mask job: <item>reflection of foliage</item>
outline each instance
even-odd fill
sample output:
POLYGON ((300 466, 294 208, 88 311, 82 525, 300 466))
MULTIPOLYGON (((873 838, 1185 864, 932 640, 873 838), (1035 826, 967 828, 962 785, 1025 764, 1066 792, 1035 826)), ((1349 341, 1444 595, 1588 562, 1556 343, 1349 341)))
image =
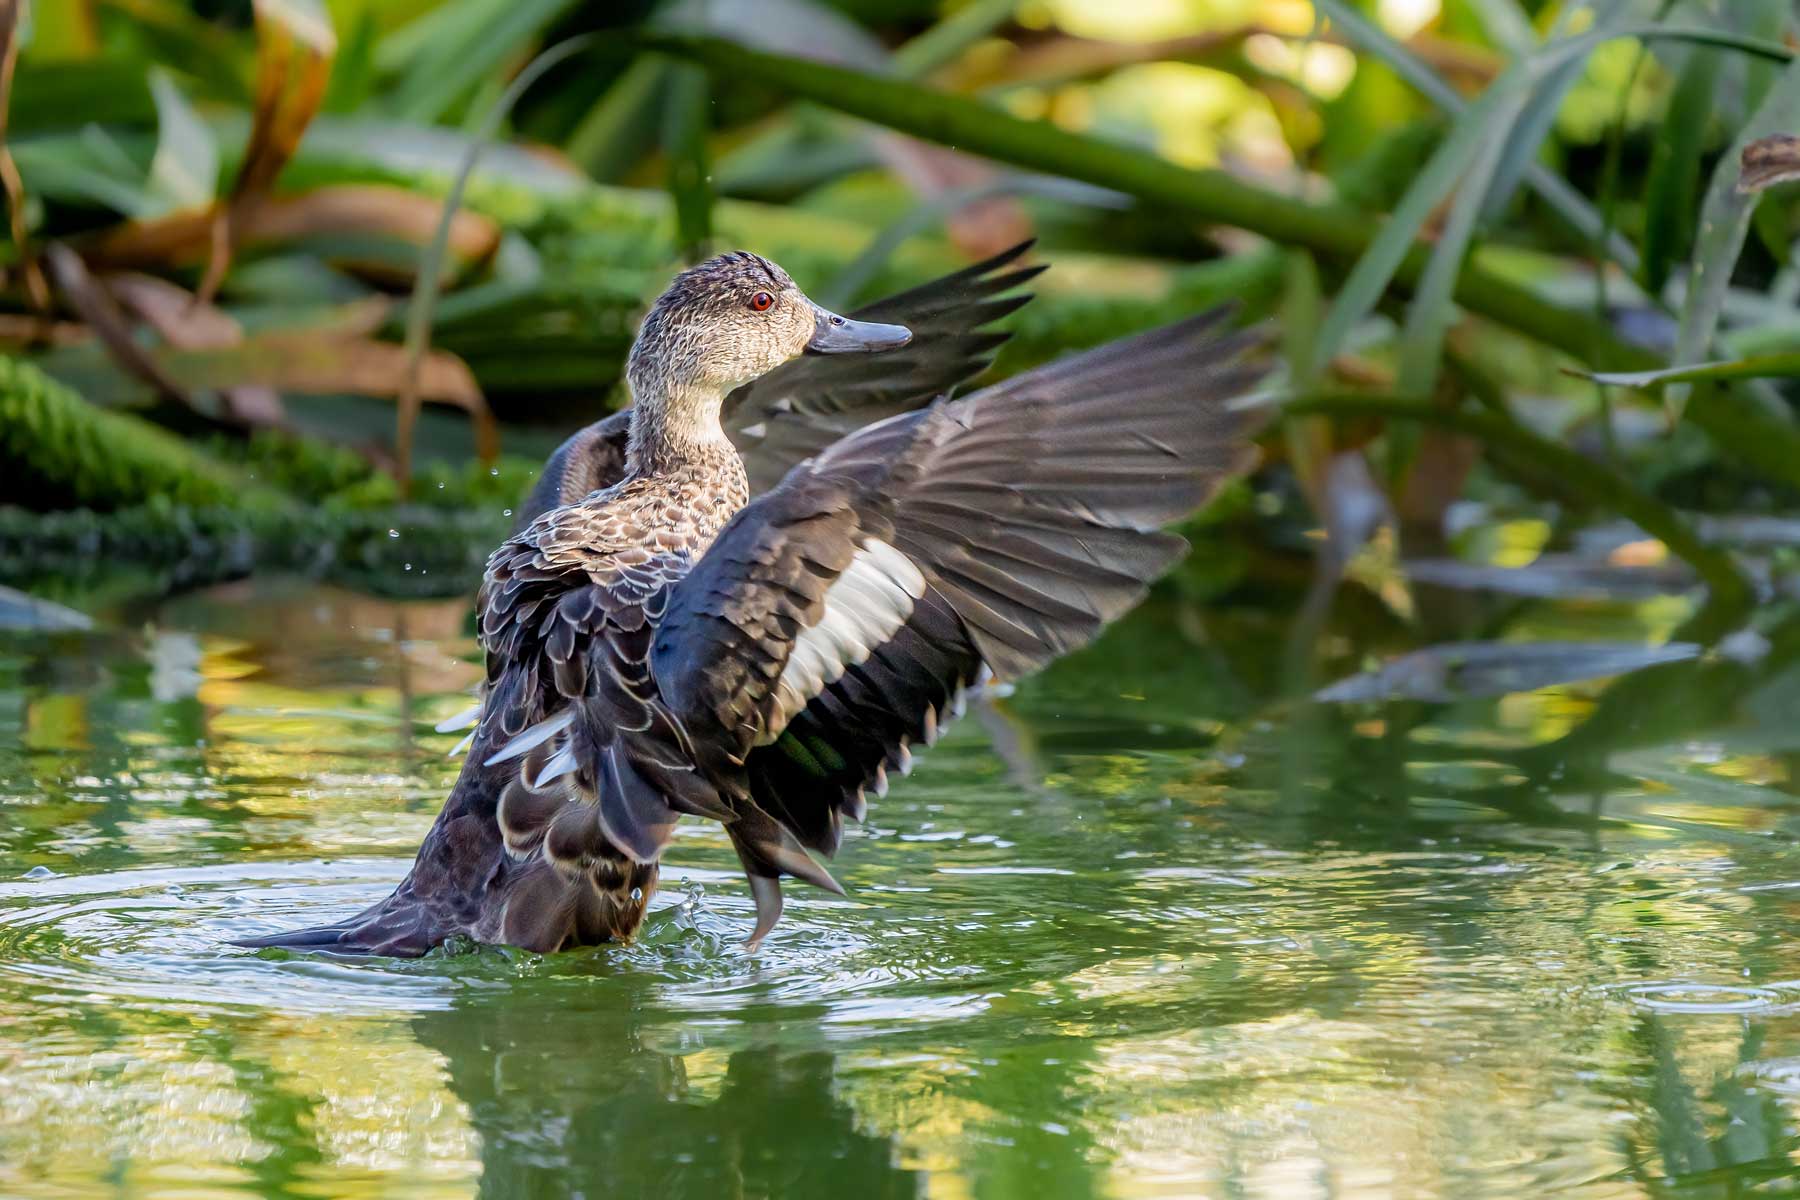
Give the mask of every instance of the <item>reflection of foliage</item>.
POLYGON ((1733 1068, 1718 1074, 1704 1097, 1688 1082, 1681 1053, 1682 1031, 1669 1020, 1645 1015, 1631 1029, 1630 1042, 1650 1085, 1638 1101, 1647 1109, 1637 1127, 1622 1139, 1632 1175, 1657 1199, 1707 1200, 1753 1194, 1791 1194, 1800 1168, 1800 1142, 1780 1097, 1756 1086, 1754 1074, 1746 1074, 1764 1050, 1766 1029, 1754 1024, 1743 1032, 1733 1068), (1763 1183, 1787 1184, 1776 1192, 1763 1192, 1763 1183))

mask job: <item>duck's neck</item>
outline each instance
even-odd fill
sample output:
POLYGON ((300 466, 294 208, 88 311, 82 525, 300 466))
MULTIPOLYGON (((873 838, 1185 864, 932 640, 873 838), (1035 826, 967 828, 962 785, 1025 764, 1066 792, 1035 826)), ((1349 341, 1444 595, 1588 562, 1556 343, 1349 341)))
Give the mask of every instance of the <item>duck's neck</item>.
POLYGON ((698 490, 708 508, 719 507, 727 516, 747 502, 747 477, 736 448, 723 431, 719 415, 723 397, 641 385, 650 383, 633 379, 634 402, 626 458, 625 477, 678 479, 706 485, 698 490))

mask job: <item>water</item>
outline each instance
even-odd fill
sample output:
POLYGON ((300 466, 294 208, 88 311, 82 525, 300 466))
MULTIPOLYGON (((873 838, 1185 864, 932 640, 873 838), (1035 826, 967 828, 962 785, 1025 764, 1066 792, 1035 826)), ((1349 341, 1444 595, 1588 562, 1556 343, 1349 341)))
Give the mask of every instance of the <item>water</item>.
MULTIPOLYGON (((1794 1191, 1800 1078, 1800 867, 1793 788, 1795 683, 1782 636, 1759 667, 1684 663, 1612 691, 1599 683, 1440 707, 1311 709, 1276 700, 1283 617, 1152 605, 1092 650, 965 719, 851 834, 835 866, 847 898, 792 886, 785 921, 757 954, 741 950, 753 910, 724 837, 707 825, 680 829, 648 929, 636 944, 547 958, 467 945, 416 963, 337 960, 231 949, 228 937, 325 919, 376 899, 399 878, 456 770, 432 724, 460 707, 476 674, 461 601, 397 604, 271 580, 163 602, 97 602, 98 631, 0 640, 0 716, 16 734, 0 747, 0 1196, 991 1197, 1733 1196, 1794 1191)), ((1668 612, 1542 607, 1514 633, 1640 636, 1668 612)), ((1364 648, 1329 630, 1345 667, 1364 648)))

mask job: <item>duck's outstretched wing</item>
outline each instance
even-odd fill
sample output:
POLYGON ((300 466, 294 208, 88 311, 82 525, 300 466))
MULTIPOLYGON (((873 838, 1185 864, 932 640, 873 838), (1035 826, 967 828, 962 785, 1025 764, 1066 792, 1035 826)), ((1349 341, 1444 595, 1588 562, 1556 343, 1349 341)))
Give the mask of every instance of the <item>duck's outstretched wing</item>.
POLYGON ((1227 479, 1249 468, 1256 414, 1233 404, 1263 373, 1244 359, 1254 336, 1216 336, 1224 314, 1216 312, 1072 357, 969 396, 892 418, 841 440, 738 515, 689 574, 673 587, 650 654, 659 695, 688 732, 700 763, 758 824, 732 833, 758 892, 761 931, 780 909, 775 866, 758 841, 773 829, 824 852, 836 848, 844 810, 860 817, 863 790, 906 762, 909 742, 931 740, 964 689, 985 674, 1012 680, 1091 640, 1103 625, 1131 607, 1186 546, 1162 527, 1195 511, 1227 479))
MULTIPOLYGON (((1026 242, 984 261, 850 313, 854 319, 904 324, 914 332, 913 341, 903 349, 879 355, 806 355, 731 393, 721 416, 745 463, 753 495, 769 489, 797 463, 816 454, 850 431, 891 415, 917 408, 984 371, 1009 335, 983 329, 1029 302, 1030 294, 1015 291, 1045 268, 1014 266, 1033 243, 1026 242)), ((551 508, 570 504, 623 478, 630 410, 623 410, 579 430, 553 452, 520 511, 516 527, 522 529, 551 508)))
POLYGON ((895 414, 919 408, 983 372, 1010 335, 985 329, 1030 301, 1031 295, 1015 291, 1046 268, 1015 266, 1034 243, 1027 241, 967 268, 871 304, 850 314, 854 319, 905 325, 914 335, 907 347, 876 355, 805 355, 732 392, 723 407, 722 422, 744 460, 753 496, 775 486, 794 465, 824 450, 848 433, 895 414))

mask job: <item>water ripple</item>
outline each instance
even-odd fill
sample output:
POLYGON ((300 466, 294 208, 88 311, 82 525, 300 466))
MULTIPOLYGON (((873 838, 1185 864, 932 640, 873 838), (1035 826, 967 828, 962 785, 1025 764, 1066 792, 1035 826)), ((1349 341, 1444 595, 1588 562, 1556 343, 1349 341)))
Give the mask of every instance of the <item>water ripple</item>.
POLYGON ((1762 985, 1723 984, 1688 980, 1671 980, 1630 984, 1617 989, 1634 1004, 1652 1011, 1667 1013, 1720 1014, 1769 1013, 1786 1010, 1800 1004, 1800 981, 1762 985))

